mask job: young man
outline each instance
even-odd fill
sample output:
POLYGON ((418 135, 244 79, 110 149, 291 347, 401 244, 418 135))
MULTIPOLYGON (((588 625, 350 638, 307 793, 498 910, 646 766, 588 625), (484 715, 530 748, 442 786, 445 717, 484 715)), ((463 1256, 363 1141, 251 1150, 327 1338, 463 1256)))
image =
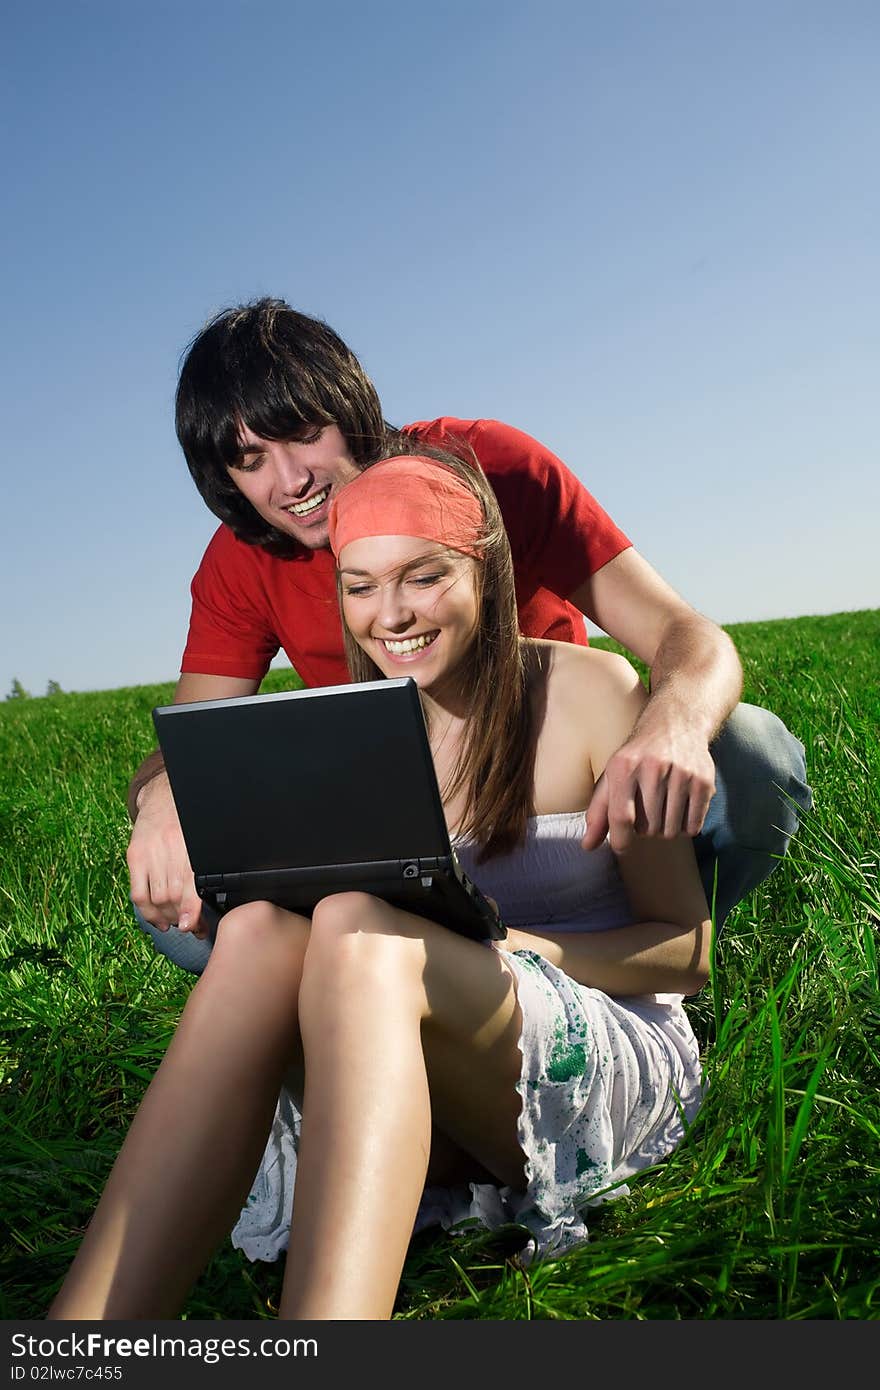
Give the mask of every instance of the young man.
MULTIPOLYGON (((472 450, 496 491, 513 549, 521 629, 526 635, 586 643, 584 614, 650 666, 651 696, 628 739, 609 762, 591 804, 584 848, 593 849, 608 835, 613 850, 623 852, 634 835, 693 836, 706 894, 720 926, 732 906, 775 868, 810 801, 802 746, 770 712, 737 703, 743 681, 732 641, 670 588, 559 459, 530 437, 497 421, 444 418, 403 427, 420 445, 472 450)), ((221 311, 195 339, 181 368, 176 405, 176 431, 193 478, 205 502, 221 521, 192 582, 192 614, 175 702, 253 695, 280 647, 308 686, 347 681, 327 530, 330 501, 361 469, 382 456, 389 438, 400 433, 385 421, 375 389, 351 351, 329 327, 272 298, 221 311)), ((128 807, 134 824, 128 852, 132 899, 140 921, 162 951, 197 972, 206 960, 205 923, 161 757, 157 752, 144 762, 131 783, 128 807)))

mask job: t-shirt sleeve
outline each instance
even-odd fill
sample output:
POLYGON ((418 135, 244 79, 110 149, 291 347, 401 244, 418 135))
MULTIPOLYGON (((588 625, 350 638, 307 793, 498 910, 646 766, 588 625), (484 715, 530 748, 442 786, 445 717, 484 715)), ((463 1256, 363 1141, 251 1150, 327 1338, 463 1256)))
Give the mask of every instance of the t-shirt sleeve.
POLYGON ((532 572, 544 587, 566 600, 592 574, 633 544, 575 475, 552 451, 524 432, 494 420, 460 421, 446 417, 407 428, 432 443, 452 448, 457 437, 471 446, 497 494, 517 566, 532 572))
POLYGON ((191 584, 192 606, 188 636, 180 671, 262 680, 280 644, 267 619, 266 604, 258 571, 259 556, 247 554, 252 548, 236 540, 226 527, 221 526, 210 542, 191 584))

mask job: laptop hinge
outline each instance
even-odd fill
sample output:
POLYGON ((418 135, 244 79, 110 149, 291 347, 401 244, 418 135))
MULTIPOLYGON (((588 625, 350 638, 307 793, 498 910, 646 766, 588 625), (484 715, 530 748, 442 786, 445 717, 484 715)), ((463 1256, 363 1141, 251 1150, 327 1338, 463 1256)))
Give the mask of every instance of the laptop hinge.
POLYGON ((410 860, 400 860, 400 866, 401 876, 406 879, 420 878, 437 871, 439 865, 437 856, 410 860))
POLYGON ((214 891, 221 889, 228 889, 239 886, 241 881, 241 874, 236 872, 227 874, 202 874, 198 878, 196 887, 200 893, 205 890, 214 891))

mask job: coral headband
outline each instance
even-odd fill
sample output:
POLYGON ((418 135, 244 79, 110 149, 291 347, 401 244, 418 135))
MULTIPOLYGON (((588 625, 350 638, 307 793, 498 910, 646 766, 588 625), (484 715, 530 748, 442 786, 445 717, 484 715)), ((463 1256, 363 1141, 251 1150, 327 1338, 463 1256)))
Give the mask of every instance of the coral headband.
POLYGON ((349 542, 365 537, 402 535, 430 540, 472 556, 479 556, 483 526, 483 512, 480 502, 454 471, 438 461, 415 455, 403 455, 382 460, 364 470, 356 479, 342 488, 332 501, 329 513, 329 544, 336 557, 349 542))

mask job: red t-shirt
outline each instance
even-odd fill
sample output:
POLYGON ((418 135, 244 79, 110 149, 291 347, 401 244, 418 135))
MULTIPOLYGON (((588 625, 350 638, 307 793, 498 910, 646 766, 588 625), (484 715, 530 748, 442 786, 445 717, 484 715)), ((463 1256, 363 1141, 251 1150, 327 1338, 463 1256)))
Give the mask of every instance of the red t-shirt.
MULTIPOLYGON (((586 579, 632 543, 559 459, 527 434, 493 420, 468 421, 445 417, 407 426, 406 431, 437 447, 452 446, 457 438, 471 445, 497 496, 512 547, 521 630, 524 634, 587 645, 583 615, 566 600, 586 579)), ((192 614, 181 671, 261 680, 280 647, 308 687, 344 683, 349 679, 344 657, 335 586, 335 560, 330 550, 305 550, 283 559, 239 540, 222 524, 211 539, 192 584, 192 614)))

